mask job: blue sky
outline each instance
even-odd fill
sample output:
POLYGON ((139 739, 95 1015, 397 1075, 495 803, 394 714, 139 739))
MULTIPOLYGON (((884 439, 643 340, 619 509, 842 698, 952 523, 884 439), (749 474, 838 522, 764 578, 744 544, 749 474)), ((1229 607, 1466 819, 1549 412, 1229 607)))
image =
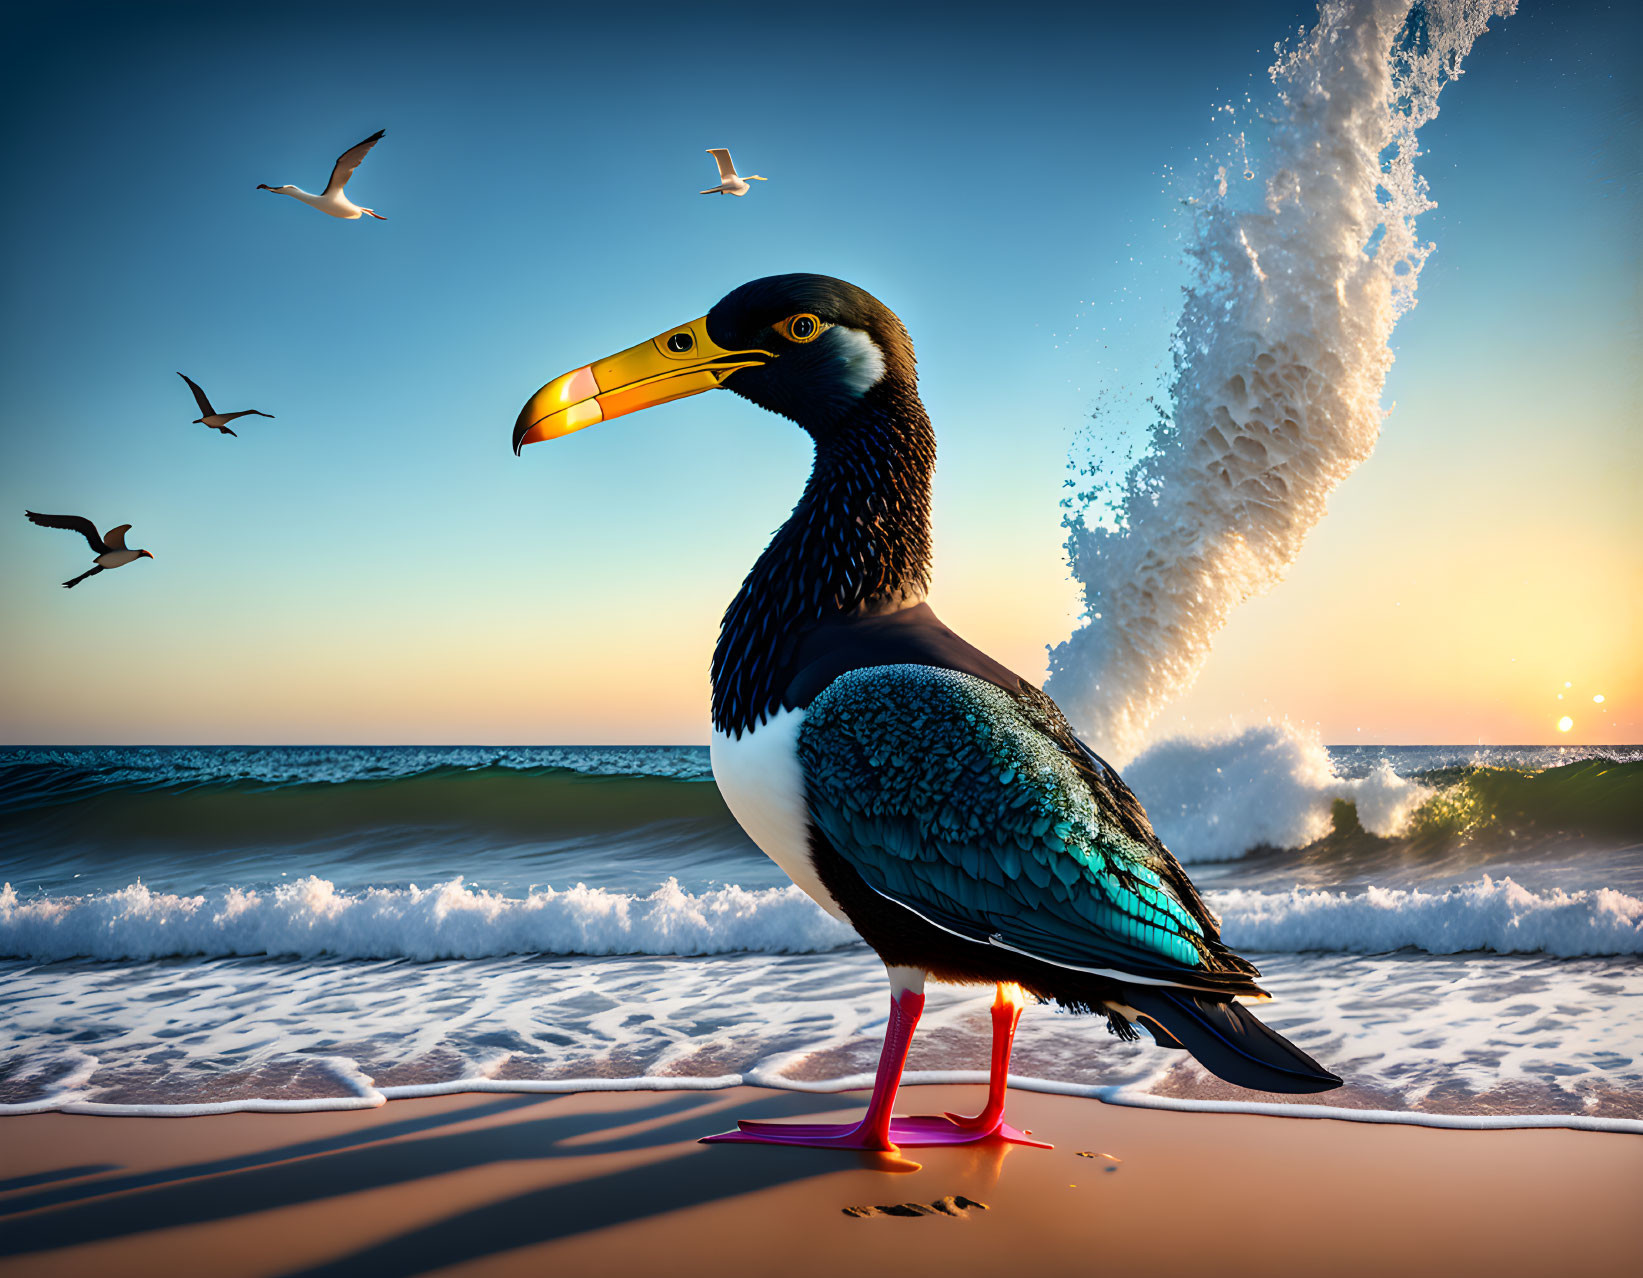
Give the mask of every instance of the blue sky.
MULTIPOLYGON (((722 606, 799 491, 809 459, 803 435, 729 394, 703 395, 512 457, 508 436, 520 404, 546 379, 699 314, 744 279, 795 269, 840 275, 876 293, 907 321, 939 440, 936 603, 948 621, 1033 678, 1079 612, 1059 547, 1065 460, 1101 389, 1156 381, 1184 275, 1174 174, 1196 172, 1216 135, 1213 108, 1264 84, 1273 44, 1311 17, 1305 4, 1188 5, 1166 20, 1138 7, 831 6, 765 14, 637 6, 567 19, 535 7, 186 5, 42 6, 8 52, 6 166, 36 193, 0 207, 7 257, 0 438, 0 562, 3 733, 17 741, 686 741, 706 739, 706 662, 722 606), (122 523, 158 557, 64 592, 56 584, 86 567, 83 545, 24 523, 24 506, 122 523), (349 189, 390 220, 344 224, 254 188, 260 182, 321 188, 336 153, 379 127, 388 131, 349 189), (771 180, 742 200, 699 198, 717 145, 771 180), (223 408, 273 412, 228 440, 197 427, 180 368, 223 408)), ((1622 6, 1529 6, 1482 38, 1424 138, 1436 209, 1420 226, 1439 246, 1397 340, 1382 448, 1344 488, 1289 586, 1252 605, 1182 710, 1190 727, 1243 709, 1315 719, 1337 740, 1397 696, 1281 650, 1303 628, 1396 580, 1391 564, 1425 563, 1425 610, 1413 623, 1368 599, 1367 627, 1400 653, 1454 632, 1430 557, 1468 565, 1486 615, 1568 606, 1546 597, 1593 546, 1636 545, 1637 168, 1638 18, 1622 6), (1490 565, 1519 542, 1550 550, 1527 587, 1490 565)), ((1448 707, 1430 693, 1371 724, 1379 740, 1459 740, 1517 729, 1488 708, 1531 692, 1481 677, 1448 707)), ((1573 651, 1595 680, 1638 625, 1637 608, 1605 596, 1564 630, 1530 627, 1548 670, 1573 651)), ((1634 739, 1643 723, 1620 696, 1606 731, 1634 739)), ((1638 566, 1630 552, 1600 565, 1618 593, 1638 566)))

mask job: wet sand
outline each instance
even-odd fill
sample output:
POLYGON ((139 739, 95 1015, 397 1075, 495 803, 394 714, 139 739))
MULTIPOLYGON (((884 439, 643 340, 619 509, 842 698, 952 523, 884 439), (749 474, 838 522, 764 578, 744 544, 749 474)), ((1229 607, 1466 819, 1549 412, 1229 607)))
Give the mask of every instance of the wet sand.
MULTIPOLYGON (((863 1095, 812 1096, 743 1089, 705 1093, 592 1093, 564 1096, 460 1096, 400 1101, 369 1111, 166 1119, 40 1115, 0 1119, 0 1275, 372 1275, 449 1274, 838 1275, 1177 1273, 1199 1275, 1630 1275, 1643 1248, 1643 1137, 1559 1130, 1457 1131, 1345 1122, 1130 1109, 1071 1098, 1012 1092, 1010 1120, 1057 1144, 1053 1151, 996 1145, 906 1151, 902 1157, 755 1146, 700 1146, 695 1139, 745 1118, 846 1117, 863 1095), (942 1204, 927 1215, 847 1214, 847 1208, 942 1204)), ((901 1110, 926 1113, 975 1105, 980 1088, 905 1088, 901 1110)))

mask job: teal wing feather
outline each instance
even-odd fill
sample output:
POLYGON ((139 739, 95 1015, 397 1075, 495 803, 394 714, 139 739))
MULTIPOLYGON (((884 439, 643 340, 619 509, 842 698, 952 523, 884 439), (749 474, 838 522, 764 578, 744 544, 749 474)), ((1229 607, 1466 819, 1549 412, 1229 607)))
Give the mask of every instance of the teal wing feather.
POLYGON ((957 934, 1018 950, 1053 964, 1253 993, 1255 969, 1220 944, 1215 922, 1120 780, 1073 737, 1051 700, 1029 689, 1018 695, 973 676, 920 664, 854 670, 833 681, 809 706, 798 740, 811 817, 839 853, 874 890, 957 934))

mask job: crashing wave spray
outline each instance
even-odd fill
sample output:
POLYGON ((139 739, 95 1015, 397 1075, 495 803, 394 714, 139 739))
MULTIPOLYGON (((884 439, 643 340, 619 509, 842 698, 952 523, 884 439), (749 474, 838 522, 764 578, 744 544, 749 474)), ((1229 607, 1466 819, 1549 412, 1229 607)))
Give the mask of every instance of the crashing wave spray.
POLYGON ((1433 204, 1416 169, 1418 128, 1436 115, 1438 95, 1491 18, 1515 11, 1512 0, 1323 0, 1316 26, 1270 69, 1278 94, 1265 158, 1253 161, 1264 198, 1253 208, 1237 208, 1222 171, 1215 197, 1198 212, 1191 254, 1194 280, 1176 328, 1170 416, 1153 424, 1152 453, 1113 494, 1118 530, 1074 524, 1067 540, 1074 574, 1083 586, 1089 622, 1050 653, 1050 690, 1100 750, 1122 761, 1136 753, 1157 710, 1193 683, 1234 607, 1281 581, 1336 486, 1373 451, 1381 421, 1380 396, 1393 357, 1387 343, 1397 319, 1414 304, 1417 277, 1433 246, 1416 240, 1415 219, 1433 204))

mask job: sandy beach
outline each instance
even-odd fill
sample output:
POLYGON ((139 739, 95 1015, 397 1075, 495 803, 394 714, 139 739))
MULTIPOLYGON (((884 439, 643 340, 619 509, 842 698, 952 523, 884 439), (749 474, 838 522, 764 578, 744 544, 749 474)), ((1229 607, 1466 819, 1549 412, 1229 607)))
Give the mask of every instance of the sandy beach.
MULTIPOLYGON (((609 1273, 701 1274, 986 1273, 1082 1274, 1131 1266, 1158 1274, 1631 1274, 1643 1239, 1636 1201, 1643 1184, 1643 1137, 1560 1130, 1456 1131, 1338 1121, 1150 1111, 1029 1093, 1012 1093, 1011 1119, 1056 1143, 1053 1151, 999 1145, 908 1151, 903 1158, 786 1148, 703 1146, 696 1139, 742 1118, 837 1114, 860 1104, 860 1094, 819 1097, 742 1088, 719 1092, 448 1096, 359 1111, 169 1119, 44 1114, 6 1119, 0 1127, 0 1273, 23 1275, 200 1273, 218 1275, 609 1273), (946 1201, 986 1204, 922 1216, 850 1215, 845 1209, 946 1201)), ((976 1088, 906 1088, 903 1111, 933 1112, 974 1103, 976 1088)))

